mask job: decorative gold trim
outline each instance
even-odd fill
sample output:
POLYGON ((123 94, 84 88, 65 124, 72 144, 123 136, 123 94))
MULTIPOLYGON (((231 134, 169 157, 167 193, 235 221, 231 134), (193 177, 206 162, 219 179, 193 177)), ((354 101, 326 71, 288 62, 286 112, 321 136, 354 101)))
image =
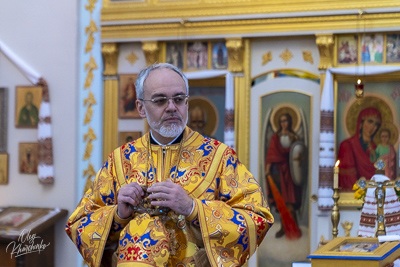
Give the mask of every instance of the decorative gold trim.
POLYGON ((116 76, 118 72, 118 55, 119 51, 117 43, 102 43, 102 53, 104 60, 104 68, 103 75, 105 76, 105 80, 103 82, 103 94, 104 98, 103 107, 103 160, 107 159, 107 157, 118 145, 118 81, 116 76))
POLYGON ((117 74, 118 54, 118 47, 117 43, 104 43, 103 42, 101 51, 104 59, 104 66, 103 75, 115 75, 117 74))
POLYGON ((345 223, 341 222, 341 225, 345 232, 345 237, 350 237, 350 232, 353 226, 353 222, 346 221, 344 222, 345 223))
POLYGON ((310 62, 312 64, 314 63, 312 55, 312 52, 310 51, 302 51, 303 59, 306 62, 310 62))
POLYGON ((333 66, 334 54, 334 46, 335 42, 334 39, 333 34, 316 34, 316 43, 319 49, 320 61, 318 68, 320 70, 325 70, 333 66))
POLYGON ((257 0, 196 0, 174 1, 145 0, 143 1, 119 1, 103 0, 103 7, 101 13, 101 21, 118 21, 135 20, 179 18, 185 19, 192 17, 232 16, 239 15, 248 15, 271 14, 275 13, 284 14, 288 14, 296 12, 316 12, 325 13, 331 11, 337 11, 339 6, 341 10, 372 9, 398 7, 398 0, 376 1, 372 0, 358 1, 335 0, 331 1, 317 1, 310 3, 310 1, 304 0, 263 1, 257 0))
POLYGON ((125 59, 132 65, 138 60, 138 56, 135 56, 137 55, 133 52, 135 51, 131 51, 131 52, 125 59))
POLYGON ((232 72, 242 72, 243 70, 243 42, 242 38, 226 38, 226 45, 228 52, 228 70, 232 72))
POLYGON ((288 48, 286 48, 284 52, 281 53, 279 57, 285 62, 285 66, 293 57, 293 54, 290 52, 288 48))
POLYGON ((84 125, 88 125, 88 129, 83 138, 86 145, 83 157, 84 161, 88 160, 88 169, 83 171, 83 176, 86 180, 85 191, 88 184, 91 183, 92 177, 94 176, 92 171, 89 170, 93 167, 91 162, 91 158, 93 149, 93 141, 97 139, 97 137, 90 123, 91 123, 93 115, 93 106, 97 104, 95 97, 92 90, 92 84, 94 77, 93 71, 98 68, 96 61, 92 53, 93 47, 94 41, 95 43, 94 33, 98 32, 98 28, 93 18, 93 12, 95 8, 96 0, 88 0, 88 4, 85 5, 85 9, 90 12, 90 20, 89 24, 85 29, 85 34, 88 36, 86 41, 85 52, 90 54, 89 61, 85 63, 84 67, 87 74, 85 79, 84 88, 86 90, 88 90, 88 96, 84 100, 84 107, 86 107, 85 115, 84 120, 84 125))
MULTIPOLYGON (((256 35, 272 36, 278 33, 287 33, 291 35, 297 35, 301 32, 305 32, 330 31, 334 28, 339 34, 342 30, 347 32, 350 30, 357 31, 357 24, 358 14, 352 15, 318 16, 283 18, 247 19, 238 19, 210 21, 188 21, 182 26, 181 22, 156 23, 121 25, 103 25, 101 29, 102 40, 117 39, 140 40, 144 38, 154 38, 156 35, 159 41, 169 37, 177 38, 178 32, 180 36, 197 36, 198 40, 202 36, 217 36, 233 34, 246 34, 246 36, 256 35)), ((396 13, 372 14, 364 15, 365 20, 368 21, 368 30, 384 28, 390 30, 397 31, 400 24, 400 12, 396 13)))
POLYGON ((159 46, 157 41, 146 41, 142 42, 142 49, 145 55, 146 61, 146 65, 149 66, 159 61, 159 46))
POLYGON ((270 51, 266 53, 265 53, 262 58, 263 59, 262 62, 262 66, 263 66, 270 62, 271 60, 272 62, 272 52, 270 51))
POLYGON ((115 79, 110 79, 104 80, 104 89, 103 124, 103 160, 106 160, 108 156, 114 149, 118 147, 118 81, 115 77, 115 79))
POLYGON ((251 50, 250 40, 246 39, 244 42, 244 61, 243 59, 244 77, 234 77, 235 91, 235 145, 238 156, 240 160, 244 165, 248 167, 250 162, 250 119, 249 121, 250 113, 250 104, 251 76, 250 70, 251 50))
POLYGON ((346 193, 342 192, 341 194, 340 192, 340 197, 338 203, 340 208, 361 208, 363 203, 362 200, 356 199, 354 197, 354 193, 346 193))
POLYGON ((255 76, 251 78, 251 82, 252 82, 257 79, 269 73, 282 71, 286 71, 301 72, 307 74, 310 78, 314 78, 317 79, 321 76, 319 74, 313 73, 303 69, 297 68, 279 68, 275 69, 271 69, 262 73, 258 74, 255 76))

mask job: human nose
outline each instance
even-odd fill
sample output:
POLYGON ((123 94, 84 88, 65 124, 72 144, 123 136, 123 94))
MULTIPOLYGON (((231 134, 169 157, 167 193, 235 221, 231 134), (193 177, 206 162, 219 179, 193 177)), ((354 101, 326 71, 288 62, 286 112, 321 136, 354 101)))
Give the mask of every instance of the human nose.
POLYGON ((173 98, 168 98, 167 101, 167 110, 176 110, 176 106, 175 102, 173 98))

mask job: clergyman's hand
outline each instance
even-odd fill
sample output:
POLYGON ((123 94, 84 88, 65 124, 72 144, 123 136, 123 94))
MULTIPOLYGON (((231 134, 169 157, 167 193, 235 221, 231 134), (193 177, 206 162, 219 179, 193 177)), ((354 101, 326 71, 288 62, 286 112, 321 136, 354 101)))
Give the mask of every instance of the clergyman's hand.
POLYGON ((167 207, 179 214, 186 216, 189 216, 193 208, 193 199, 187 195, 186 191, 178 184, 173 183, 169 178, 167 181, 163 182, 156 183, 147 189, 147 192, 151 193, 148 197, 153 200, 151 203, 154 206, 160 206, 167 207))
POLYGON ((117 200, 118 204, 117 213, 120 218, 124 219, 130 217, 132 213, 133 212, 132 207, 136 207, 141 201, 144 195, 144 192, 142 188, 138 183, 134 182, 125 185, 121 187, 118 193, 118 197, 117 200))

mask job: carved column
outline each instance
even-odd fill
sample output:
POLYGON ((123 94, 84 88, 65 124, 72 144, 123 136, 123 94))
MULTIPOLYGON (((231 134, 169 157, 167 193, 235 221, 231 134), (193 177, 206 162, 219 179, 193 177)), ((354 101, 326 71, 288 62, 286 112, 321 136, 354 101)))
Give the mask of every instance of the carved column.
POLYGON ((103 160, 105 160, 110 153, 118 146, 118 79, 117 75, 118 69, 118 52, 119 52, 117 43, 103 43, 102 46, 102 52, 104 65, 103 76, 104 99, 103 104, 103 160))
POLYGON ((157 41, 146 41, 142 42, 142 49, 145 55, 146 61, 146 65, 148 66, 153 64, 157 62, 159 62, 159 46, 157 41))
POLYGON ((250 126, 250 122, 248 118, 250 117, 250 83, 251 85, 250 76, 250 44, 249 40, 244 40, 241 38, 226 38, 226 44, 228 52, 228 70, 233 73, 234 77, 235 95, 234 117, 235 123, 235 145, 236 151, 241 162, 247 166, 249 166, 250 132, 249 128, 250 126))
POLYGON ((325 73, 327 69, 332 67, 333 65, 334 53, 334 38, 333 34, 316 34, 316 43, 318 47, 319 51, 320 59, 320 63, 318 68, 321 72, 321 83, 320 81, 321 89, 321 93, 324 83, 325 77, 325 73))
POLYGON ((226 41, 226 45, 228 52, 228 70, 234 73, 237 72, 243 72, 243 66, 244 50, 244 46, 242 38, 227 38, 226 41))

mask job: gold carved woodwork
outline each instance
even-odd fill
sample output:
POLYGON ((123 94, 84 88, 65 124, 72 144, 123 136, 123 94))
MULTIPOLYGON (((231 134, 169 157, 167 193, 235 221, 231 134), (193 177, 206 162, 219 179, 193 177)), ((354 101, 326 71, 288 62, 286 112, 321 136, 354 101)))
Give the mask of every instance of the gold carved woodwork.
POLYGON ((289 48, 286 48, 285 51, 280 54, 280 58, 285 62, 286 65, 293 57, 293 54, 287 49, 289 48))
POLYGON ((264 66, 265 65, 271 61, 272 61, 272 52, 270 51, 268 52, 263 55, 262 65, 264 66))
POLYGON ((108 75, 117 75, 118 51, 118 47, 117 43, 103 43, 102 46, 102 53, 103 57, 104 65, 103 75, 107 76, 108 75))
POLYGON ((103 106, 103 160, 106 160, 108 156, 118 145, 118 81, 115 76, 108 79, 103 80, 103 89, 104 87, 103 96, 104 101, 103 106))
MULTIPOLYGON (((331 11, 337 11, 338 5, 343 10, 373 9, 382 8, 398 7, 398 0, 392 0, 378 1, 374 0, 352 1, 335 0, 329 1, 319 1, 316 3, 306 0, 286 1, 285 4, 277 0, 271 1, 249 0, 183 0, 165 1, 157 0, 125 1, 103 0, 101 14, 101 21, 118 21, 141 20, 182 18, 201 17, 247 15, 270 14, 276 13, 281 14, 299 13, 307 11, 321 12, 326 18, 326 12, 331 11)), ((317 21, 322 22, 321 18, 317 21)))
POLYGON ((144 41, 146 42, 142 42, 142 49, 145 55, 146 61, 146 65, 149 66, 157 62, 159 62, 159 46, 157 41, 144 41))
POLYGON ((251 62, 250 47, 251 47, 249 39, 245 39, 244 44, 243 75, 237 75, 234 77, 235 95, 235 130, 234 128, 235 136, 235 149, 237 154, 241 161, 245 166, 249 166, 250 162, 250 99, 251 85, 250 60, 251 62))
MULTIPOLYGON (((91 163, 91 158, 93 150, 93 141, 97 139, 97 137, 94 130, 91 126, 91 122, 93 117, 93 106, 97 104, 95 96, 92 90, 92 85, 94 78, 94 70, 98 68, 96 61, 92 54, 93 46, 96 40, 94 34, 99 29, 93 19, 93 14, 97 0, 89 0, 87 5, 86 3, 85 8, 90 14, 90 20, 89 24, 85 28, 85 33, 88 37, 87 38, 85 49, 85 53, 90 55, 89 61, 85 63, 84 67, 86 72, 87 72, 84 85, 84 89, 88 91, 88 96, 84 100, 84 105, 86 108, 84 120, 84 125, 88 125, 88 131, 84 135, 84 141, 86 145, 83 157, 84 161, 88 160, 88 168, 93 165, 91 163)), ((93 175, 93 172, 89 172, 85 170, 82 176, 86 178, 86 185, 91 183, 93 175)))
POLYGON ((303 58, 305 62, 310 62, 311 64, 315 63, 313 61, 312 52, 310 51, 303 51, 302 54, 303 54, 303 58))
POLYGON ((350 232, 353 226, 353 222, 346 221, 343 223, 342 221, 341 225, 343 228, 345 232, 345 236, 348 237, 350 237, 350 232))
POLYGON ((333 34, 316 34, 316 43, 318 47, 320 56, 320 59, 319 70, 325 70, 333 66, 334 52, 333 54, 334 44, 334 39, 333 34))
POLYGON ((138 60, 138 56, 135 56, 137 55, 133 52, 135 51, 131 51, 131 53, 124 59, 128 60, 131 65, 132 65, 138 60))
POLYGON ((244 54, 243 42, 242 38, 227 38, 226 41, 226 45, 228 52, 228 70, 232 72, 243 72, 243 52, 244 54))
POLYGON ((119 51, 117 43, 103 43, 102 48, 102 52, 104 60, 104 70, 103 72, 104 76, 110 76, 103 80, 103 94, 104 98, 103 109, 103 160, 107 159, 108 154, 112 152, 114 148, 118 146, 117 134, 118 130, 118 81, 116 76, 118 72, 118 53, 119 51))

